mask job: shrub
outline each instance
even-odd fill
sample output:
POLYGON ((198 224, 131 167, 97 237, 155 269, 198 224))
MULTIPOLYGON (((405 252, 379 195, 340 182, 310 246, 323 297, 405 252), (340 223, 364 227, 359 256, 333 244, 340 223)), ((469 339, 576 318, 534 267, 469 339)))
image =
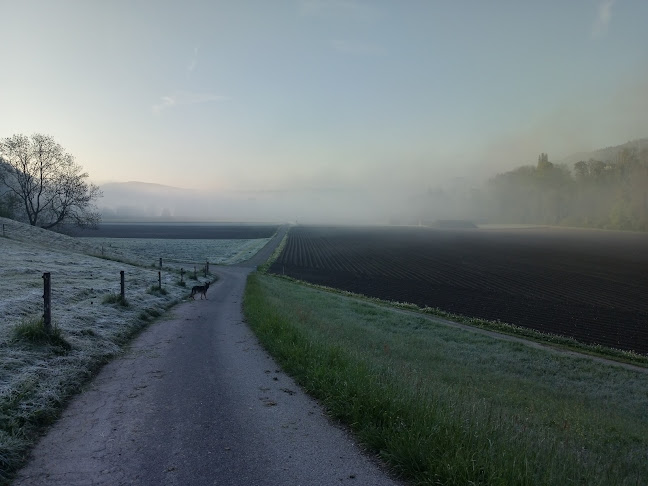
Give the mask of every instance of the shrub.
POLYGON ((157 285, 152 285, 147 292, 148 293, 154 295, 167 295, 168 293, 167 289, 162 288, 157 285))
POLYGON ((64 338, 59 327, 53 327, 48 331, 45 327, 43 317, 34 319, 25 319, 13 328, 11 334, 11 340, 14 342, 20 342, 38 345, 49 345, 58 348, 62 351, 66 351, 71 349, 71 345, 64 338))
POLYGON ((162 312, 155 308, 149 308, 144 310, 143 310, 138 314, 138 318, 142 321, 147 322, 162 315, 162 312))
POLYGON ((123 307, 127 307, 130 305, 129 304, 126 298, 121 296, 121 294, 114 294, 110 293, 105 296, 102 300, 103 305, 104 304, 118 304, 122 306, 123 307))

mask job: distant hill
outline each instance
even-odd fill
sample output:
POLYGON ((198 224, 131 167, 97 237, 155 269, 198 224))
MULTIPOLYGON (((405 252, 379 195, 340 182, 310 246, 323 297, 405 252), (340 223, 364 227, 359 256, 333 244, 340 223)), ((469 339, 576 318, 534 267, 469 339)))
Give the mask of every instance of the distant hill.
POLYGON ((104 196, 98 201, 103 220, 156 219, 170 220, 179 215, 184 216, 192 213, 191 208, 198 206, 196 191, 192 190, 152 183, 134 181, 119 183, 107 183, 100 186, 104 196))
POLYGON ((170 193, 190 193, 190 190, 176 187, 153 183, 134 181, 127 182, 120 182, 106 183, 101 186, 102 190, 108 191, 112 194, 127 193, 131 193, 140 195, 145 194, 166 195, 170 193))
POLYGON ((608 147, 589 152, 581 152, 573 154, 559 161, 559 162, 570 166, 580 161, 587 161, 592 159, 604 162, 608 162, 612 163, 616 162, 617 157, 620 151, 624 149, 636 150, 638 152, 645 149, 648 150, 648 138, 642 138, 625 143, 620 145, 608 147))

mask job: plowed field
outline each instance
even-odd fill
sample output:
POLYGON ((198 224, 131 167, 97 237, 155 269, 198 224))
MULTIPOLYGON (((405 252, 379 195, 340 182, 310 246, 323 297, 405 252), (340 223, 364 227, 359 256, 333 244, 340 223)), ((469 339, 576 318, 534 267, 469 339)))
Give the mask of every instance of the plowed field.
POLYGON ((100 223, 97 229, 86 229, 72 228, 67 231, 73 236, 82 237, 116 238, 147 238, 170 239, 250 239, 269 238, 276 232, 278 225, 243 224, 194 223, 100 223))
POLYGON ((272 272, 319 284, 385 299, 438 308, 461 315, 497 320, 546 332, 574 337, 580 341, 648 354, 648 234, 586 230, 522 229, 437 230, 426 228, 355 228, 298 226, 291 229, 285 249, 271 268, 272 272))

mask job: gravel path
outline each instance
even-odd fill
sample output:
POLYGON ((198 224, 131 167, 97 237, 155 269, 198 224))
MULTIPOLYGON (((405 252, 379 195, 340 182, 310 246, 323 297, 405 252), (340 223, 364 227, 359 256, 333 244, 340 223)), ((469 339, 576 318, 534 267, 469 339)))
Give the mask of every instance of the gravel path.
POLYGON ((72 401, 59 420, 33 450, 30 461, 18 475, 13 485, 87 486, 92 485, 329 485, 342 484, 371 485, 396 485, 372 459, 364 455, 345 430, 331 423, 318 404, 306 396, 290 378, 285 375, 261 347, 243 320, 241 303, 246 277, 253 268, 267 258, 282 236, 285 229, 246 266, 218 267, 219 280, 208 290, 209 300, 189 301, 174 308, 171 316, 154 324, 134 341, 128 353, 104 367, 85 392, 72 401))

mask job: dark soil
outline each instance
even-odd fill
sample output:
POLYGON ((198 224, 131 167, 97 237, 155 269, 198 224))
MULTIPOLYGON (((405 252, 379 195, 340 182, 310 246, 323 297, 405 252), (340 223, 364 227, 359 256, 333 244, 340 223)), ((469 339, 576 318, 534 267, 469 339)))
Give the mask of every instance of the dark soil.
POLYGON ((438 308, 455 314, 501 321, 551 333, 574 337, 580 341, 648 354, 648 234, 586 230, 530 229, 508 230, 438 230, 425 228, 350 228, 297 227, 291 230, 287 246, 270 270, 307 281, 384 299, 438 308))
POLYGON ((71 229, 67 232, 73 236, 86 237, 131 238, 193 239, 247 239, 270 238, 276 231, 279 225, 212 224, 168 223, 164 224, 150 223, 101 223, 97 229, 71 229))

